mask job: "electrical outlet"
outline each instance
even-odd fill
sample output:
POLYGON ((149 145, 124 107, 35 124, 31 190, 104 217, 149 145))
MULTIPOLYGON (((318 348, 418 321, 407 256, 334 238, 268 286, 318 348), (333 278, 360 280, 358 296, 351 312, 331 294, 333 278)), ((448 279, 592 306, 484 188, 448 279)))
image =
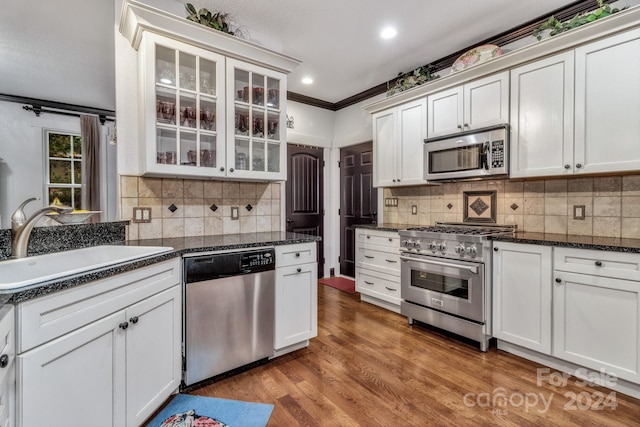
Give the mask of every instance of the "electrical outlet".
POLYGON ((231 219, 234 220, 238 220, 239 218, 239 208, 237 207, 231 207, 231 219))
POLYGON ((133 207, 132 223, 147 223, 151 222, 151 207, 133 207))
POLYGON ((573 219, 578 220, 584 220, 585 218, 585 205, 573 205, 573 219))
POLYGON ((417 215, 417 205, 412 205, 412 215, 417 215))
POLYGON ((385 198, 385 206, 390 207, 394 207, 398 206, 398 198, 385 198))

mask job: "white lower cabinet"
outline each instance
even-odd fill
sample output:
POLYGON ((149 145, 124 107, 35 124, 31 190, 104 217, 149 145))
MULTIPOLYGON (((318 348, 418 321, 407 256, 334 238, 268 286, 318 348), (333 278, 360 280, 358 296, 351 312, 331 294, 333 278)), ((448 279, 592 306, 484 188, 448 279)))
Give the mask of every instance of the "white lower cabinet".
POLYGON ((617 253, 558 248, 554 255, 554 266, 553 355, 557 357, 598 371, 602 369, 623 379, 640 384, 640 280, 626 280, 625 276, 638 274, 640 262, 640 255, 636 254, 617 253), (581 269, 585 274, 570 271, 581 269))
POLYGON ((275 327, 274 348, 277 354, 279 350, 305 342, 317 335, 317 275, 316 242, 294 245, 276 246, 276 270, 275 327))
POLYGON ((356 289, 361 295, 362 300, 396 312, 400 312, 401 293, 400 278, 401 274, 400 261, 400 241, 398 233, 394 231, 378 230, 358 228, 356 235, 356 289))
POLYGON ((18 304, 17 324, 20 353, 17 358, 17 425, 25 427, 38 426, 138 426, 158 408, 166 398, 179 387, 181 376, 181 262, 177 258, 74 288, 18 304), (64 332, 48 339, 52 327, 64 332), (26 339, 27 336, 46 337, 35 341, 26 339))
MULTIPOLYGON (((568 362, 597 372, 603 372, 640 386, 640 254, 500 242, 494 242, 493 283, 493 303, 494 336, 499 339, 499 348, 514 349, 510 346, 501 346, 500 341, 536 351, 536 355, 516 350, 518 354, 551 363, 562 361, 561 367, 568 362)), ((627 388, 634 393, 640 393, 640 389, 627 388)))
POLYGON ((494 247, 493 270, 493 334, 496 338, 547 354, 551 353, 551 272, 552 248, 547 246, 501 242, 495 242, 494 247))

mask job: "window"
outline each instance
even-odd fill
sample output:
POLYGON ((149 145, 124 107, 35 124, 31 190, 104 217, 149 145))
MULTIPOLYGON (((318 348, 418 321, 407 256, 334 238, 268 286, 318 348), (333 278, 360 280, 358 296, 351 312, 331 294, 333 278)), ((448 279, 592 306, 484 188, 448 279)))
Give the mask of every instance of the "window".
POLYGON ((48 199, 48 204, 56 204, 60 203, 77 209, 81 209, 82 198, 81 194, 82 190, 82 139, 80 135, 60 132, 45 131, 46 145, 46 165, 47 169, 46 192, 48 199))

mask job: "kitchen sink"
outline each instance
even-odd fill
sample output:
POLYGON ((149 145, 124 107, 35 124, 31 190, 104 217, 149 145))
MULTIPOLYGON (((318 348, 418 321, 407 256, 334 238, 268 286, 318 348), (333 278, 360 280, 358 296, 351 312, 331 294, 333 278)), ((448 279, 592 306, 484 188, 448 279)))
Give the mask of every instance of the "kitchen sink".
POLYGON ((23 258, 0 261, 0 291, 12 291, 53 280, 62 277, 90 271, 129 261, 140 259, 172 251, 172 247, 147 246, 99 245, 91 247, 23 258))

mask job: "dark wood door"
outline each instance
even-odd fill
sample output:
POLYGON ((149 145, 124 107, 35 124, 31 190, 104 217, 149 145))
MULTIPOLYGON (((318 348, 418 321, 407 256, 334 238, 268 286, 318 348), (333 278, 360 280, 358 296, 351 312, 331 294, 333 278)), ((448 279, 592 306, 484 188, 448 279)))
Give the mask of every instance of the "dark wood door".
POLYGON ((341 237, 340 248, 340 269, 341 275, 355 277, 355 224, 375 224, 377 220, 377 190, 373 188, 373 159, 372 142, 368 142, 340 149, 340 181, 341 185, 340 222, 341 237))
MULTIPOLYGON (((288 144, 288 167, 286 189, 286 231, 323 237, 323 148, 318 148, 288 144)), ((319 241, 318 246, 318 276, 323 277, 324 260, 323 241, 319 241)))

